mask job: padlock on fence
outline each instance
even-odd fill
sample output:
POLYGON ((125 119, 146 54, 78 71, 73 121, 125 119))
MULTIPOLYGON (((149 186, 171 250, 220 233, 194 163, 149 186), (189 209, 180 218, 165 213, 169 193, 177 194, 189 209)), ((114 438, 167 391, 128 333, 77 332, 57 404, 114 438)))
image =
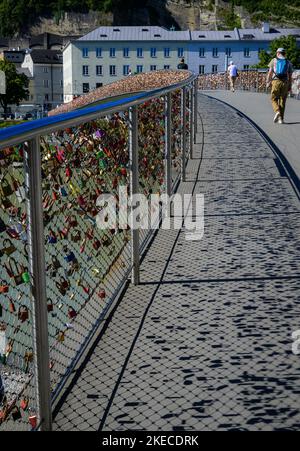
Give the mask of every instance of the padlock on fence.
POLYGON ((8 197, 14 193, 13 189, 9 183, 7 179, 2 179, 0 183, 0 196, 4 198, 8 197))
POLYGON ((51 300, 47 302, 47 309, 48 313, 53 312, 54 308, 54 306, 52 300, 51 300))
POLYGON ((11 414, 11 415, 14 421, 17 421, 21 419, 22 417, 20 409, 16 406, 12 409, 11 414))
POLYGON ((29 273, 22 264, 18 264, 14 259, 10 257, 6 263, 4 265, 10 278, 14 280, 16 286, 18 286, 24 283, 29 283, 30 281, 30 277, 29 273))
POLYGON ((36 415, 32 415, 30 416, 29 416, 28 420, 32 428, 32 429, 36 429, 37 425, 37 417, 36 415))
POLYGON ((13 314, 17 311, 16 310, 14 302, 13 302, 11 298, 9 301, 9 312, 13 314))
POLYGON ((72 240, 75 244, 76 243, 80 242, 82 238, 81 233, 80 231, 78 231, 74 232, 71 236, 71 242, 72 240))
POLYGON ((18 318, 22 323, 29 319, 29 314, 28 307, 24 305, 21 305, 18 310, 18 318))
POLYGON ((68 316, 70 319, 74 319, 77 315, 77 313, 71 306, 68 310, 68 316))
POLYGON ((2 257, 4 255, 10 256, 11 255, 16 251, 16 248, 10 239, 7 238, 3 240, 3 246, 0 250, 0 257, 2 257))
POLYGON ((61 343, 63 343, 65 340, 65 332, 63 331, 59 331, 57 334, 57 341, 61 343))
POLYGON ((106 291, 104 289, 100 289, 102 290, 99 290, 98 295, 100 299, 105 299, 106 297, 106 291))
POLYGON ((75 260, 76 260, 75 254, 71 251, 69 251, 67 246, 64 246, 63 250, 65 254, 64 259, 67 263, 71 263, 75 260))
POLYGON ((0 294, 5 294, 9 292, 9 286, 4 280, 0 279, 0 294))
POLYGON ((47 237, 47 242, 50 244, 56 244, 57 242, 57 237, 53 230, 49 230, 49 233, 47 237))
POLYGON ((23 397, 20 402, 20 408, 24 411, 26 411, 28 407, 29 403, 29 397, 25 396, 27 397, 23 397))
POLYGON ((29 368, 29 364, 33 362, 34 355, 32 351, 26 351, 24 357, 24 372, 27 373, 28 373, 29 368))
POLYGON ((70 287, 70 284, 68 280, 67 280, 63 277, 61 277, 59 282, 56 282, 56 286, 62 295, 65 296, 70 287))
POLYGON ((6 226, 3 220, 0 218, 0 233, 2 233, 6 231, 6 226))

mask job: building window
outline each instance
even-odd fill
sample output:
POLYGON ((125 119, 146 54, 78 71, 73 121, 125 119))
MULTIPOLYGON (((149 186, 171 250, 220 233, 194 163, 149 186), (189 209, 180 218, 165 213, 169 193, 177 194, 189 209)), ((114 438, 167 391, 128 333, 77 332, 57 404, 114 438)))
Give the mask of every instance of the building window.
POLYGON ((218 65, 212 65, 212 73, 217 73, 218 71, 218 65))
POLYGON ((204 74, 205 72, 205 65, 199 65, 199 74, 204 74))
POLYGON ((83 89, 83 93, 88 93, 89 91, 89 83, 83 83, 82 87, 83 89))
POLYGON ((247 72, 250 68, 250 66, 248 65, 244 65, 244 70, 247 70, 247 72))
POLYGON ((123 75, 125 76, 129 75, 130 66, 128 65, 124 65, 123 68, 123 75))
POLYGON ((124 48, 123 51, 123 57, 125 58, 129 58, 129 48, 124 48))
POLYGON ((204 58, 205 56, 205 48, 200 48, 199 51, 199 56, 200 58, 204 58))
POLYGON ((137 73, 142 73, 143 71, 143 66, 141 65, 137 65, 137 73))
POLYGON ((170 70, 170 65, 164 65, 164 70, 170 70))
POLYGON ((49 94, 45 94, 44 99, 45 101, 49 101, 49 94))
POLYGON ((101 65, 97 65, 96 68, 96 76, 102 76, 103 74, 103 66, 101 65))
POLYGON ((164 56, 165 58, 169 58, 170 56, 170 48, 165 48, 164 51, 164 56))
POLYGON ((150 71, 156 71, 157 70, 157 66, 155 65, 151 65, 150 67, 150 71))
POLYGON ((250 49, 249 48, 245 48, 244 51, 244 57, 246 58, 250 57, 250 49))
POLYGON ((183 58, 184 56, 184 49, 182 48, 178 48, 178 58, 183 58))
POLYGON ((63 85, 63 80, 60 80, 60 86, 62 89, 63 85))
POLYGON ((142 58, 143 56, 143 49, 141 48, 137 48, 137 56, 138 58, 142 58))
POLYGON ((96 83, 96 89, 102 87, 103 85, 103 83, 96 83))
POLYGON ((98 58, 102 58, 102 48, 96 48, 96 57, 98 58))
POLYGON ((48 67, 43 67, 43 73, 48 73, 48 67))
POLYGON ((157 49, 155 48, 151 48, 150 55, 151 53, 151 58, 156 58, 157 54, 157 49))
POLYGON ((110 65, 110 76, 116 76, 116 66, 114 65, 110 65))
POLYGON ((82 57, 84 58, 88 58, 89 56, 89 49, 87 48, 83 48, 82 51, 82 57))
POLYGON ((226 48, 226 56, 231 57, 232 56, 232 52, 231 48, 226 48))
POLYGON ((213 48, 213 57, 216 57, 214 58, 218 57, 218 48, 213 48))
POLYGON ((49 80, 43 80, 43 86, 48 88, 49 86, 49 80))
POLYGON ((63 102, 64 100, 64 96, 62 93, 60 96, 60 101, 63 102))
POLYGON ((110 56, 111 58, 115 58, 116 56, 116 49, 114 48, 110 48, 110 56))
POLYGON ((84 76, 88 76, 89 74, 89 66, 87 65, 83 65, 82 68, 82 75, 84 76))

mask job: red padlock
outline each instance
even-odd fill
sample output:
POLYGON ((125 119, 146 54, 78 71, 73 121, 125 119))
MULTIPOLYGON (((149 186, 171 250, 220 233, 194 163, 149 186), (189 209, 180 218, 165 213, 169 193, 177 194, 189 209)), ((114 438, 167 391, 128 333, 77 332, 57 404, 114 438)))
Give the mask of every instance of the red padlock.
POLYGON ((76 317, 77 315, 77 313, 71 306, 68 311, 68 315, 70 319, 72 319, 76 317))
POLYGON ((37 416, 35 415, 31 415, 28 419, 29 422, 33 430, 34 429, 37 427, 37 416))
POLYGON ((104 299, 106 296, 106 291, 103 289, 102 289, 98 292, 98 296, 102 299, 104 299))

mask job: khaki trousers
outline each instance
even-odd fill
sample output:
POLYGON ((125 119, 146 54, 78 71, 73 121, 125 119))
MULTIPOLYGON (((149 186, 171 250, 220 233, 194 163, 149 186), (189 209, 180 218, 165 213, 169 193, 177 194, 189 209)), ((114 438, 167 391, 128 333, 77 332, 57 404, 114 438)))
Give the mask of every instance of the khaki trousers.
POLYGON ((286 102, 288 95, 288 82, 286 81, 278 80, 276 79, 272 81, 271 96, 272 106, 274 110, 275 113, 279 112, 281 116, 282 119, 284 119, 285 110, 286 102))
POLYGON ((232 90, 235 89, 235 85, 237 77, 235 76, 230 76, 230 85, 232 90))

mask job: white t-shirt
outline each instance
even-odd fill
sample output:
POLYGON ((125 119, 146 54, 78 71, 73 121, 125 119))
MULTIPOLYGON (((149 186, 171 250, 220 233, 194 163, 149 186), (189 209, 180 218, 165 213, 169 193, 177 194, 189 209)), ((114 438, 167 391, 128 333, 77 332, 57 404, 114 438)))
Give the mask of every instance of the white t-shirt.
POLYGON ((238 72, 237 66, 235 65, 230 65, 228 69, 229 73, 231 77, 236 77, 238 72))

